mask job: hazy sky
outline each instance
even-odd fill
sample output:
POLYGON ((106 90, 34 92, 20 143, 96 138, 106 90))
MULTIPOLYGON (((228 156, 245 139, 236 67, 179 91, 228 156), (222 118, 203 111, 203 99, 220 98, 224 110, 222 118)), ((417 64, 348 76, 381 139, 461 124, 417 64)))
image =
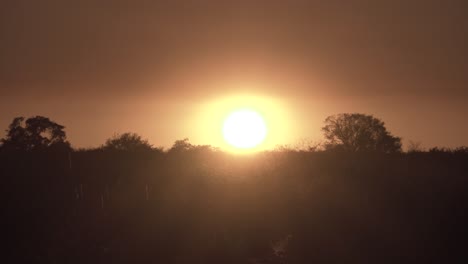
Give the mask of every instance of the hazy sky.
POLYGON ((273 129, 280 131, 272 144, 293 144, 300 139, 320 140, 320 128, 326 116, 342 112, 364 112, 382 118, 391 132, 408 140, 422 141, 426 147, 468 145, 468 88, 468 2, 463 0, 379 1, 224 1, 220 0, 202 1, 115 1, 16 0, 2 2, 0 12, 0 126, 6 128, 14 116, 44 115, 67 127, 68 136, 73 145, 81 147, 97 146, 116 132, 134 131, 149 139, 154 145, 169 146, 177 139, 188 137, 196 144, 217 144, 209 134, 219 127, 219 120, 210 117, 231 97, 241 103, 243 97, 266 113, 273 129))

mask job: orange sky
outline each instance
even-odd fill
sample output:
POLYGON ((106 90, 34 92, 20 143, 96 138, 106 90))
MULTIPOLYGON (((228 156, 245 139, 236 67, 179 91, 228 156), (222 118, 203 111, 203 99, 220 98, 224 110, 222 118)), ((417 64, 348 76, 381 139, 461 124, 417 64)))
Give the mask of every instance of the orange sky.
POLYGON ((13 116, 44 115, 67 127, 69 138, 74 146, 82 147, 97 146, 117 132, 134 131, 149 139, 154 145, 169 147, 175 140, 187 137, 195 144, 218 144, 210 134, 218 126, 217 121, 210 122, 211 110, 219 115, 221 105, 232 97, 237 102, 242 98, 267 112, 272 133, 276 135, 270 144, 293 144, 302 139, 320 140, 322 122, 326 116, 342 112, 364 112, 382 118, 390 131, 406 140, 422 141, 426 147, 468 145, 468 125, 464 120, 468 113, 467 99, 468 39, 467 5, 465 1, 326 1, 207 1, 133 1, 115 1, 100 4, 96 1, 17 1, 2 4, 0 19, 0 125, 6 129, 13 116))

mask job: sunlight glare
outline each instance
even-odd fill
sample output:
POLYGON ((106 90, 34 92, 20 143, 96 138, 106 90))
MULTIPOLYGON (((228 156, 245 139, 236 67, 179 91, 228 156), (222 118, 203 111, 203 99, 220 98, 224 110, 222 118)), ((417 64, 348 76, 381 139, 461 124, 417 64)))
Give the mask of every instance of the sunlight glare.
POLYGON ((254 111, 247 109, 241 109, 243 110, 238 110, 230 114, 226 119, 223 126, 223 135, 226 141, 232 146, 237 148, 246 149, 255 147, 264 141, 267 133, 267 129, 264 121, 260 114, 254 111))

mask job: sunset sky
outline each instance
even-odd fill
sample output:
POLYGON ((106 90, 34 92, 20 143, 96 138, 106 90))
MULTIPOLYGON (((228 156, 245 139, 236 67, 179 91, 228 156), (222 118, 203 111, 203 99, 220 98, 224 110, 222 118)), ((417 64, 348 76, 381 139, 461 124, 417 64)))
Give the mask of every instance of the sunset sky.
POLYGON ((402 137, 404 144, 410 140, 422 142, 425 147, 439 146, 454 147, 468 144, 468 2, 463 0, 377 1, 241 1, 221 0, 199 1, 87 1, 17 0, 1 2, 0 10, 0 129, 4 130, 15 116, 43 115, 64 126, 73 147, 97 147, 115 133, 130 131, 140 134, 156 146, 170 147, 175 140, 188 137, 192 143, 222 146, 221 128, 223 119, 232 110, 241 107, 254 108, 264 116, 270 133, 263 147, 268 148, 283 144, 294 144, 305 139, 316 141, 322 140, 321 127, 326 116, 344 112, 358 112, 372 114, 382 119, 393 134, 402 137))

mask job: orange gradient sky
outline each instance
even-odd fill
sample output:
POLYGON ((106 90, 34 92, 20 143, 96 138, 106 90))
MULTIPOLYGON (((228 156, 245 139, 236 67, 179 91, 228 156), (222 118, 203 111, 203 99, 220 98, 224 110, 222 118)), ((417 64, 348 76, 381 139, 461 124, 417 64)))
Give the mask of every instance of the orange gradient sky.
POLYGON ((424 1, 252 1, 115 1, 111 3, 95 1, 22 1, 5 2, 0 10, 0 124, 5 130, 15 116, 44 115, 65 126, 70 141, 74 147, 97 147, 114 134, 130 131, 138 133, 156 146, 169 147, 176 140, 188 137, 192 143, 225 146, 220 129, 223 117, 233 108, 248 106, 259 110, 266 119, 270 132, 262 148, 288 144, 293 145, 302 140, 318 141, 322 139, 320 129, 326 116, 343 112, 361 112, 375 115, 385 121, 388 129, 405 140, 421 141, 425 147, 440 146, 454 147, 468 144, 467 104, 468 64, 468 26, 466 1, 457 0, 445 1, 430 0, 424 1))

